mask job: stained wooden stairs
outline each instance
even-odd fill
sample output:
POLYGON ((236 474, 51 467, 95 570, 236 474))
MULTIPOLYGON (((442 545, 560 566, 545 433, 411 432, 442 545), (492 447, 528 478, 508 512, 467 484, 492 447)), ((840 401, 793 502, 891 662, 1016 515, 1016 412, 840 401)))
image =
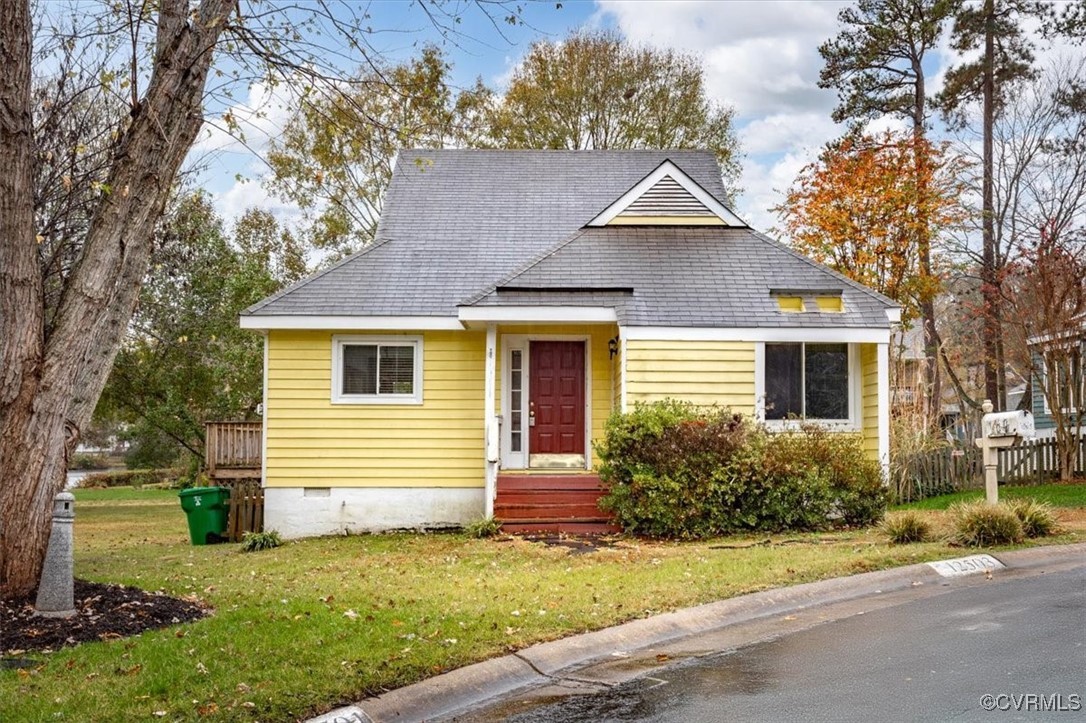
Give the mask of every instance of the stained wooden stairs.
POLYGON ((559 532, 573 534, 602 534, 619 532, 609 513, 600 509, 598 503, 606 488, 597 475, 585 473, 571 474, 498 474, 494 516, 501 521, 503 530, 510 533, 559 532))

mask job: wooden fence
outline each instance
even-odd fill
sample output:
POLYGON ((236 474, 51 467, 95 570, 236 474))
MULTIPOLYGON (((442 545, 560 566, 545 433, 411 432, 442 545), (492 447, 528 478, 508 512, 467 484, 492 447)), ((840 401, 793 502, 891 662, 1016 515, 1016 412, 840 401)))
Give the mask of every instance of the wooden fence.
POLYGON ((214 486, 229 487, 231 491, 227 524, 228 539, 233 542, 240 541, 245 532, 263 532, 264 494, 261 484, 262 422, 208 422, 205 426, 205 470, 214 486))
MULTIPOLYGON (((984 487, 981 451, 974 447, 956 449, 947 447, 911 456, 893 463, 892 477, 898 502, 908 502, 957 491, 984 487)), ((1000 483, 1041 484, 1059 476, 1059 464, 1055 439, 1050 438, 1023 441, 1019 445, 998 450, 997 476, 1000 483)), ((1080 446, 1075 473, 1086 474, 1086 435, 1079 439, 1080 446)))

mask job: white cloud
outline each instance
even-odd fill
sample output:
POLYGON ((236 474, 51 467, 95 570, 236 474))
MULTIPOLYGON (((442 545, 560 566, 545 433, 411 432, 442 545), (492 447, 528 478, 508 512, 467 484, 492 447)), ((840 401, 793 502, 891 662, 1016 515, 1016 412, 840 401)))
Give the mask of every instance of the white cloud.
POLYGON ((749 155, 776 154, 788 149, 819 148, 832 138, 840 134, 841 128, 826 114, 806 112, 793 114, 779 113, 765 116, 751 121, 739 129, 738 133, 741 149, 749 155))
POLYGON ((835 93, 817 88, 818 75, 822 65, 817 46, 836 32, 838 11, 845 3, 834 2, 802 3, 775 0, 724 2, 685 1, 681 2, 625 2, 621 0, 599 0, 599 13, 612 21, 630 41, 694 52, 703 56, 709 90, 716 98, 735 106, 739 118, 751 118, 769 114, 818 110, 827 115, 835 103, 835 93))
POLYGON ((292 203, 284 201, 270 194, 260 179, 244 180, 237 180, 223 192, 211 193, 217 213, 229 222, 239 219, 249 208, 257 208, 269 212, 285 225, 294 226, 302 217, 302 211, 292 203))
POLYGON ((813 147, 784 154, 775 160, 763 162, 753 161, 744 164, 742 177, 740 181, 745 191, 739 202, 737 210, 739 216, 754 228, 763 231, 768 231, 779 224, 778 216, 770 209, 782 202, 785 193, 803 167, 816 159, 818 155, 818 147, 813 147))
POLYGON ((193 154, 224 153, 261 153, 267 149, 271 140, 281 134, 294 111, 295 105, 291 100, 287 84, 281 84, 273 88, 262 82, 256 82, 249 87, 247 98, 236 103, 222 113, 214 116, 208 116, 193 149, 193 154), (231 114, 240 133, 240 138, 232 134, 224 118, 227 112, 231 114))

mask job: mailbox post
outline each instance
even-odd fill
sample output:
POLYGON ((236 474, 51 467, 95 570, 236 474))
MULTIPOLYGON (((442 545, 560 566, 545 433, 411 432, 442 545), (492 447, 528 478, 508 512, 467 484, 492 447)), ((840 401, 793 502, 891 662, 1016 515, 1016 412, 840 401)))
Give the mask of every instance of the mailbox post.
POLYGON ((993 505, 998 503, 998 487, 997 470, 999 449, 1013 446, 1023 439, 1034 437, 1034 424, 1032 414, 1022 411, 993 413, 993 406, 990 400, 985 400, 981 406, 984 413, 982 420, 982 436, 974 441, 976 446, 982 450, 982 460, 985 472, 986 501, 993 505))

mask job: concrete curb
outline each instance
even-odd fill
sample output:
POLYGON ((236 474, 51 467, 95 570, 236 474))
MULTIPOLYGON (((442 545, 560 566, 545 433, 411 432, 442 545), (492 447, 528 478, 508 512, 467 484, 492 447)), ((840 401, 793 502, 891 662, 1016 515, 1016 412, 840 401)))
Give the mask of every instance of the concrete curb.
MULTIPOLYGON (((509 655, 467 666, 310 719, 309 723, 382 723, 386 721, 422 721, 445 717, 523 689, 555 682, 560 673, 642 649, 761 619, 938 582, 946 581, 928 563, 919 564, 759 592, 633 621, 613 627, 532 646, 509 655)), ((1010 570, 1086 560, 1086 542, 1071 545, 1033 548, 1003 552, 993 555, 1010 570)))

